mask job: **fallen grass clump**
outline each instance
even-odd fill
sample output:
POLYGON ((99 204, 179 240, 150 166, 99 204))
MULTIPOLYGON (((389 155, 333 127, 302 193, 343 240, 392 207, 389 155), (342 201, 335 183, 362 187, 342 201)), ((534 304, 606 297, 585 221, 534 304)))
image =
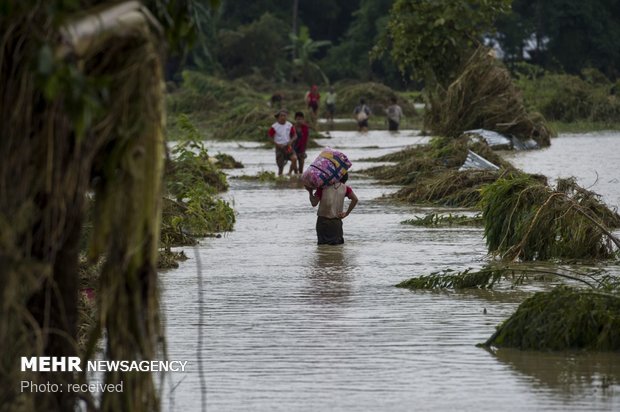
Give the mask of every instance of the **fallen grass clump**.
POLYGON ((571 349, 620 350, 620 280, 617 276, 603 275, 600 270, 578 271, 565 268, 497 265, 475 270, 469 269, 459 272, 450 269, 406 280, 395 286, 415 290, 442 289, 490 289, 504 279, 509 279, 513 286, 518 285, 528 279, 549 280, 556 276, 587 287, 580 289, 567 286, 559 286, 548 292, 539 292, 524 301, 513 315, 497 327, 497 331, 481 346, 513 347, 525 350, 566 350, 571 349))
POLYGON ((411 278, 396 285, 396 287, 414 290, 435 289, 445 289, 449 288, 458 289, 469 289, 473 288, 482 289, 489 289, 505 275, 505 271, 496 269, 485 269, 479 270, 467 269, 461 272, 448 269, 438 272, 434 272, 429 275, 411 278))
POLYGON ((478 269, 469 268, 463 271, 458 271, 447 269, 429 274, 412 278, 398 284, 395 286, 412 290, 425 289, 490 289, 503 279, 509 280, 513 286, 521 285, 525 280, 538 280, 542 281, 559 278, 584 285, 588 287, 608 291, 617 287, 617 283, 610 280, 610 275, 601 276, 601 270, 575 270, 564 267, 550 266, 528 266, 521 264, 512 265, 500 264, 494 264, 478 269))
POLYGON ((514 167, 495 152, 484 142, 471 142, 467 137, 463 136, 455 139, 439 137, 434 138, 426 145, 420 145, 394 153, 371 159, 364 159, 368 161, 387 162, 398 162, 398 164, 375 167, 367 169, 363 172, 388 183, 406 185, 416 180, 419 176, 435 174, 442 171, 458 169, 466 160, 469 149, 501 168, 514 171, 514 167))
POLYGON ((237 169, 245 167, 241 162, 236 160, 233 156, 223 153, 219 153, 214 156, 217 161, 217 166, 221 169, 237 169))
POLYGON ((496 331, 482 346, 513 347, 525 350, 558 350, 579 349, 602 350, 620 350, 620 295, 591 290, 582 290, 560 285, 549 292, 540 292, 525 300, 513 315, 501 324, 496 331))
POLYGON ((170 269, 179 267, 179 261, 184 261, 188 259, 188 258, 183 251, 177 252, 172 251, 169 247, 165 249, 160 249, 158 253, 158 269, 170 269))
POLYGON ((436 213, 425 214, 425 217, 417 217, 413 219, 409 219, 401 222, 401 224, 426 227, 439 227, 462 226, 483 226, 483 220, 481 215, 469 216, 448 214, 448 215, 436 213))
POLYGON ((458 78, 445 90, 439 89, 433 93, 429 94, 430 108, 426 113, 425 126, 434 133, 444 136, 457 137, 465 131, 479 128, 491 130, 507 135, 513 135, 521 139, 534 139, 541 147, 550 146, 550 137, 554 134, 549 128, 542 114, 528 112, 525 107, 520 92, 514 84, 509 72, 503 65, 490 55, 486 47, 480 47, 468 60, 458 78))
POLYGON ((467 137, 463 136, 455 139, 449 138, 433 138, 429 144, 413 147, 394 154, 390 154, 371 160, 378 161, 397 161, 397 164, 376 167, 365 170, 364 172, 387 183, 405 185, 393 197, 413 203, 434 204, 448 206, 471 207, 476 206, 480 198, 480 187, 493 182, 504 173, 513 173, 515 169, 511 164, 504 160, 484 142, 472 142, 467 137), (500 171, 478 170, 457 171, 467 158, 468 149, 474 152, 500 167, 500 171))
POLYGON ((574 179, 559 179, 555 190, 525 174, 506 175, 482 189, 480 204, 485 222, 485 235, 489 251, 498 254, 505 260, 547 260, 552 258, 567 259, 603 259, 612 258, 620 245, 620 241, 611 234, 610 229, 620 227, 620 216, 602 203, 599 196, 578 186, 574 179))
POLYGON ((176 255, 167 252, 171 246, 180 246, 193 245, 197 242, 197 238, 211 236, 213 233, 232 230, 235 222, 234 212, 227 202, 216 197, 217 193, 225 191, 229 188, 225 175, 209 155, 205 147, 199 140, 198 132, 191 122, 186 122, 183 127, 186 136, 173 148, 173 155, 166 170, 165 176, 167 195, 163 200, 160 242, 163 250, 161 265, 170 266, 169 260, 176 255))
POLYGON ((277 176, 275 172, 271 171, 261 171, 254 175, 243 175, 232 178, 242 180, 248 181, 271 182, 275 182, 279 180, 288 179, 288 176, 277 176))
POLYGON ((473 207, 477 205, 480 200, 480 191, 482 187, 495 181, 500 175, 498 171, 475 170, 464 171, 452 170, 446 170, 433 175, 426 175, 416 178, 408 185, 398 191, 394 196, 399 199, 412 203, 419 204, 431 204, 455 207, 473 207))

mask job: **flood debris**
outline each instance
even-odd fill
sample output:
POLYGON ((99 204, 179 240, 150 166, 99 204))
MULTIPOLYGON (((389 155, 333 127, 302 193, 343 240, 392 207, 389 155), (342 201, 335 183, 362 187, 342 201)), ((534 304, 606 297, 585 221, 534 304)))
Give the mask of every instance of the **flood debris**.
POLYGON ((534 139, 521 139, 515 136, 507 136, 491 130, 481 129, 476 129, 474 130, 470 130, 463 132, 463 135, 467 136, 471 139, 485 140, 486 144, 494 150, 515 150, 519 151, 524 150, 532 150, 540 148, 538 144, 534 139))
POLYGON ((441 89, 429 95, 430 108, 425 115, 425 126, 434 133, 442 136, 457 137, 467 130, 482 129, 491 130, 506 135, 512 135, 525 140, 534 139, 540 147, 550 146, 550 137, 554 134, 541 114, 528 112, 524 105, 521 94, 514 84, 510 74, 503 65, 488 53, 488 48, 480 47, 466 62, 456 80, 445 90, 441 89))
POLYGON ((413 203, 435 204, 447 206, 474 207, 480 199, 479 190, 483 185, 493 182, 504 173, 512 173, 515 169, 511 164, 503 159, 484 142, 473 142, 466 135, 456 139, 446 138, 433 138, 428 145, 413 147, 394 154, 389 154, 372 160, 397 162, 396 164, 376 167, 364 170, 364 172, 387 183, 405 185, 393 196, 399 199, 413 203), (491 167, 485 170, 472 169, 459 171, 460 167, 467 162, 470 151, 498 168, 491 167))
POLYGON ((487 160, 481 156, 470 150, 467 151, 467 156, 465 161, 458 170, 460 172, 468 170, 483 170, 498 171, 499 167, 492 163, 487 160))
POLYGON ((482 289, 492 288, 505 274, 505 271, 491 268, 476 270, 469 268, 463 271, 456 271, 451 269, 447 269, 426 275, 411 278, 396 285, 396 287, 414 290, 435 289, 469 289, 473 288, 482 289))
POLYGON ((559 286, 548 292, 540 292, 525 300, 513 315, 501 324, 493 335, 481 346, 512 347, 527 350, 560 350, 579 349, 602 350, 620 350, 620 294, 594 290, 584 290, 566 286, 559 286))
POLYGON ((244 168, 243 163, 237 160, 232 156, 228 154, 224 153, 219 153, 214 156, 214 158, 216 161, 216 165, 221 169, 237 169, 244 168))
POLYGON ((611 233, 612 229, 620 227, 620 216, 605 205, 598 195, 577 185, 575 179, 559 179, 554 189, 526 174, 504 175, 496 181, 482 188, 480 204, 485 222, 485 237, 490 252, 498 255, 504 260, 546 260, 554 258, 561 259, 607 259, 613 257, 620 246, 620 241, 611 233))
POLYGON ((170 266, 169 259, 176 256, 169 251, 172 246, 186 246, 196 244, 198 238, 211 236, 215 233, 229 231, 234 227, 235 219, 234 211, 227 202, 219 198, 216 194, 228 190, 228 184, 225 175, 218 166, 218 162, 213 162, 202 142, 189 139, 178 143, 173 150, 173 156, 166 169, 165 176, 167 193, 163 200, 160 243, 162 253, 160 267, 170 266))
POLYGON ((482 226, 483 224, 482 216, 479 214, 472 216, 454 214, 429 213, 422 217, 416 217, 412 219, 405 220, 400 222, 401 224, 425 227, 440 227, 463 226, 482 226))

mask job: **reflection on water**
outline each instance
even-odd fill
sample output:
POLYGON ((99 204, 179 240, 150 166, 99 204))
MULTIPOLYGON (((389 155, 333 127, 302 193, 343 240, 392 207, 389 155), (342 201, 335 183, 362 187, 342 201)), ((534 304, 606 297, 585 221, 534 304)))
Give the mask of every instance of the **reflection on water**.
POLYGON ((580 397, 589 395, 598 397, 603 402, 610 396, 615 395, 620 396, 620 354, 615 353, 551 352, 542 352, 522 351, 511 349, 499 349, 492 352, 498 360, 508 365, 516 371, 531 378, 532 386, 551 389, 555 392, 568 398, 580 397))
MULTIPOLYGON (((189 361, 189 374, 171 374, 173 382, 180 382, 174 393, 176 411, 199 410, 200 377, 196 368, 196 352, 202 353, 209 411, 306 411, 517 410, 620 410, 618 379, 619 355, 536 354, 503 350, 494 355, 474 346, 491 336, 497 324, 508 317, 527 294, 541 286, 529 285, 513 290, 507 282, 494 291, 411 291, 394 288, 395 284, 410 277, 450 268, 480 267, 488 260, 481 228, 433 229, 401 225, 400 221, 427 213, 432 209, 374 200, 398 188, 381 186, 357 173, 349 181, 361 201, 344 223, 345 245, 332 247, 316 245, 316 211, 309 204, 305 189, 231 179, 231 191, 224 196, 233 202, 238 215, 235 231, 219 239, 205 239, 198 248, 203 263, 204 288, 197 290, 195 259, 184 261, 179 269, 162 273, 169 358, 189 361), (197 324, 200 311, 205 315, 203 347, 197 348, 197 324), (198 307, 198 293, 202 294, 205 307, 198 307)), ((377 131, 366 134, 335 132, 319 143, 345 150, 357 171, 371 164, 359 160, 395 151, 400 147, 428 141, 407 130, 397 135, 377 131)), ((620 190, 607 177, 616 172, 617 152, 612 138, 589 136, 588 145, 599 157, 582 156, 572 175, 595 168, 606 180, 600 191, 611 199, 620 199, 620 190)), ((244 163, 245 169, 229 171, 233 174, 254 174, 261 170, 275 170, 273 152, 248 142, 208 142, 210 152, 227 152, 244 163)), ((552 168, 554 158, 542 151, 513 155, 526 170, 538 171, 538 162, 552 168)), ((556 138, 554 145, 576 154, 577 141, 562 147, 563 141, 556 138)), ((313 159, 321 149, 311 149, 307 155, 313 159)), ((171 407, 164 395, 164 411, 171 407)))
POLYGON ((351 268, 355 266, 355 260, 351 253, 347 253, 347 249, 345 245, 339 245, 335 246, 327 245, 316 245, 316 251, 315 260, 308 275, 310 282, 308 291, 310 300, 319 304, 339 304, 346 303, 349 299, 351 292, 351 268))

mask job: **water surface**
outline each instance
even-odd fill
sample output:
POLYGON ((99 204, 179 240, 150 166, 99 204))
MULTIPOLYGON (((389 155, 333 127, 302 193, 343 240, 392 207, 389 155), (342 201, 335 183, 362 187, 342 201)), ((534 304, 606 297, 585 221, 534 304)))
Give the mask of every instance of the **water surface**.
MULTIPOLYGON (((200 410, 202 387, 206 388, 207 411, 396 411, 455 410, 487 411, 504 410, 620 410, 620 356, 612 354, 538 353, 504 350, 492 353, 474 346, 491 336, 497 324, 510 315, 532 288, 513 290, 506 286, 494 291, 413 292, 392 286, 405 279, 445 268, 461 269, 482 266, 488 257, 480 228, 429 229, 403 225, 399 222, 430 211, 379 199, 398 188, 383 186, 356 173, 349 181, 361 202, 344 223, 346 244, 334 247, 316 245, 315 215, 304 189, 279 188, 272 184, 230 179, 231 189, 226 195, 237 212, 236 230, 220 239, 206 239, 196 248, 197 260, 192 249, 185 251, 192 258, 162 275, 169 358, 189 360, 190 373, 169 375, 176 387, 173 393, 164 392, 165 408, 181 411, 200 410), (203 287, 199 291, 196 273, 198 260, 202 263, 203 287), (198 372, 197 352, 202 355, 204 385, 198 372), (202 319, 202 347, 197 347, 200 315, 202 319)), ((617 179, 617 133, 556 138, 548 150, 510 155, 514 163, 528 171, 554 176, 574 175, 586 183, 594 180, 594 169, 600 177, 594 189, 617 206, 620 195, 617 179)), ((344 150, 354 163, 353 172, 371 165, 356 160, 400 150, 403 146, 427 143, 412 130, 395 134, 377 130, 364 135, 353 132, 334 132, 319 143, 344 150)), ((231 175, 254 174, 261 170, 276 170, 273 151, 248 142, 208 142, 210 152, 227 152, 247 165, 245 169, 232 171, 231 175)), ((320 149, 307 153, 312 160, 320 149)))

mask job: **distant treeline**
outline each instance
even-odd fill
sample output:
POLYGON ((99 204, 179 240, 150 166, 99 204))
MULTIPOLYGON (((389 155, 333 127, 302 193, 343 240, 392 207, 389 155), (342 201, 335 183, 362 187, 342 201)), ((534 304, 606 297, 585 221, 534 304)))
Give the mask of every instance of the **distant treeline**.
MULTIPOLYGON (((333 81, 348 79, 381 82, 398 89, 420 86, 412 82, 409 75, 402 75, 388 55, 374 61, 370 60, 369 53, 385 31, 394 0, 354 0, 343 2, 328 0, 223 0, 218 8, 200 7, 194 17, 197 22, 198 35, 190 51, 170 58, 167 73, 169 80, 179 75, 182 69, 191 68, 231 78, 257 75, 273 81, 322 82, 326 79, 333 81)), ((620 34, 620 2, 613 0, 514 0, 511 13, 499 18, 495 24, 496 32, 487 34, 484 39, 487 44, 495 44, 509 67, 521 62, 534 64, 552 72, 578 74, 585 68, 595 68, 612 81, 618 77, 620 70, 620 51, 616 41, 620 34)), ((466 4, 468 0, 441 0, 447 3, 461 2, 466 4)), ((414 0, 422 3, 429 0, 414 0)))

